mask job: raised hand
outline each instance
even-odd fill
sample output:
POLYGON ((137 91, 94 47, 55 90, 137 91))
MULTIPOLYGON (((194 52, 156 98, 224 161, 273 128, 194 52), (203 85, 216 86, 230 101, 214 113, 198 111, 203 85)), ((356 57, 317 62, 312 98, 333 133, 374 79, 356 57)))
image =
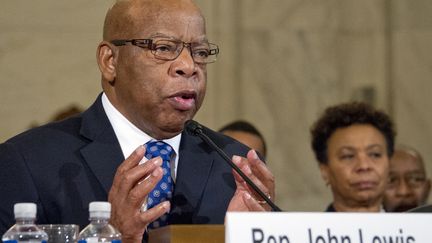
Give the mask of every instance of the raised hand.
POLYGON ((162 177, 163 172, 161 167, 162 159, 158 157, 152 159, 143 164, 139 164, 144 155, 145 151, 144 146, 139 146, 118 168, 115 175, 113 183, 108 196, 108 200, 112 206, 111 218, 110 223, 118 229, 122 234, 122 242, 133 242, 140 243, 144 233, 148 224, 161 216, 170 210, 170 205, 169 201, 165 201, 154 207, 145 211, 141 211, 141 207, 146 200, 146 198, 162 177))
MULTIPOLYGON (((246 158, 238 156, 233 156, 232 161, 241 169, 243 173, 251 179, 270 199, 274 200, 275 196, 275 182, 274 177, 263 161, 261 161, 254 150, 250 150, 248 153, 246 158)), ((228 211, 262 211, 271 209, 260 197, 253 189, 248 186, 238 173, 233 170, 237 188, 235 193, 228 207, 228 211)))

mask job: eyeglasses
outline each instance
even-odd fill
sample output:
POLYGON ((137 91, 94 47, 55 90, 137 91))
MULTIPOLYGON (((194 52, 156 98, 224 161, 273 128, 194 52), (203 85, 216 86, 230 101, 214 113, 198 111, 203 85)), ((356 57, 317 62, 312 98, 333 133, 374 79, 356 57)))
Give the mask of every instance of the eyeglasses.
POLYGON ((159 39, 155 40, 151 39, 133 39, 129 40, 115 40, 109 41, 116 46, 123 46, 129 44, 143 48, 149 49, 155 58, 162 60, 169 61, 174 60, 178 57, 185 47, 189 49, 192 57, 195 63, 202 64, 212 63, 216 61, 217 55, 219 52, 219 47, 215 44, 205 42, 201 43, 186 43, 178 40, 166 39, 159 39))
POLYGON ((398 186, 403 180, 407 186, 411 188, 418 188, 422 186, 423 186, 426 181, 426 177, 424 175, 414 174, 407 174, 409 175, 400 176, 390 175, 389 178, 389 182, 388 184, 389 188, 394 188, 398 186))

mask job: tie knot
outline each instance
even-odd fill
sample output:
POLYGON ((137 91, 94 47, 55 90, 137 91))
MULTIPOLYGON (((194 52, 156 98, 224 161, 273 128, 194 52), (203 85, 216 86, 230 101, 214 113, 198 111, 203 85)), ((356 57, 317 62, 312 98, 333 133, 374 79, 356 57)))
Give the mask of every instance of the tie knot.
POLYGON ((170 160, 173 153, 173 148, 168 144, 162 141, 150 141, 145 144, 146 148, 146 152, 145 155, 147 159, 152 159, 152 158, 160 156, 164 161, 168 161, 170 160))

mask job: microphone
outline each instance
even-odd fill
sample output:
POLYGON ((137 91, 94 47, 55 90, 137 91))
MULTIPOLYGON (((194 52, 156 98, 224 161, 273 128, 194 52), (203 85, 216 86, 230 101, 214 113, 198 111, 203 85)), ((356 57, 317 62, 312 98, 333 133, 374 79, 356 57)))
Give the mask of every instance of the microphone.
POLYGON ((257 194, 271 207, 273 211, 281 212, 282 210, 277 206, 257 187, 241 170, 237 165, 233 163, 226 153, 213 142, 207 135, 203 133, 203 127, 197 122, 193 120, 188 120, 185 124, 185 128, 188 133, 194 136, 200 137, 204 142, 217 151, 220 156, 236 171, 257 194))

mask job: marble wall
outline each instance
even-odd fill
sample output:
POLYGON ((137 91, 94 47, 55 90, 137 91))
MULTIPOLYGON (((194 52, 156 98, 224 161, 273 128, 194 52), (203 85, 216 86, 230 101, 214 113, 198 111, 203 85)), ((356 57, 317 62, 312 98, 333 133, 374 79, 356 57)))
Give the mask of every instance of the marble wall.
MULTIPOLYGON (((309 127, 326 106, 354 99, 368 101, 389 112, 398 125, 398 141, 417 147, 424 155, 429 171, 432 176, 432 151, 428 139, 432 139, 432 112, 428 109, 432 103, 428 98, 432 83, 428 80, 431 75, 432 51, 432 2, 425 0, 410 1, 406 0, 235 0, 197 0, 207 18, 208 37, 220 46, 221 53, 217 62, 209 66, 208 91, 205 103, 196 119, 215 129, 234 119, 246 119, 257 125, 267 139, 269 149, 268 164, 275 174, 277 181, 278 205, 287 211, 322 211, 330 199, 330 192, 323 185, 309 143, 309 127)), ((96 47, 101 38, 101 28, 105 12, 113 0, 73 1, 47 0, 43 1, 3 0, 0 12, 0 112, 0 141, 29 127, 31 123, 44 123, 58 110, 72 103, 85 107, 91 104, 100 90, 99 74, 95 59, 96 47)))
POLYGON ((35 124, 41 124, 49 120, 54 113, 72 104, 76 104, 86 108, 100 91, 100 77, 96 62, 96 48, 102 36, 101 30, 105 13, 112 1, 101 0, 89 1, 84 0, 64 1, 49 0, 45 1, 4 0, 0 9, 0 107, 0 140, 3 140, 35 124))

